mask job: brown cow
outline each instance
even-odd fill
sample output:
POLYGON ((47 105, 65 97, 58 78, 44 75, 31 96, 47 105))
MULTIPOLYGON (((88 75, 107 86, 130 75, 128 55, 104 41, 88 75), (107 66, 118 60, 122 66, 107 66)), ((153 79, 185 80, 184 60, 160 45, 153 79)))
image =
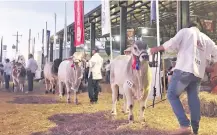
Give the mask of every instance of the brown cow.
POLYGON ((23 93, 24 91, 24 87, 26 75, 26 70, 23 65, 23 64, 17 62, 13 64, 12 73, 13 85, 13 89, 15 93, 18 89, 22 91, 23 93))

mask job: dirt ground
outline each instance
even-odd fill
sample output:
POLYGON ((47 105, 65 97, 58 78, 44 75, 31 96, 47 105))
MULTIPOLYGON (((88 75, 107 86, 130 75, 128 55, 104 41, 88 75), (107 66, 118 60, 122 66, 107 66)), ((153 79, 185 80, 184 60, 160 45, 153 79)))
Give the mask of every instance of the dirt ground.
MULTIPOLYGON (((155 108, 148 108, 145 113, 146 121, 142 123, 138 121, 138 104, 136 101, 134 111, 135 119, 134 123, 129 124, 127 120, 128 116, 122 113, 121 114, 122 100, 119 101, 117 105, 118 113, 115 117, 111 115, 111 93, 107 90, 99 94, 99 102, 96 104, 89 104, 88 93, 82 93, 78 95, 79 105, 74 105, 73 103, 67 104, 66 101, 66 97, 59 99, 58 94, 55 95, 51 94, 44 95, 44 85, 36 82, 34 91, 28 94, 24 94, 20 92, 16 93, 0 90, 0 135, 166 135, 178 127, 178 124, 167 101, 162 102, 156 105, 155 108)), ((200 131, 200 135, 216 135, 217 133, 216 127, 217 123, 217 118, 202 117, 200 131)), ((103 85, 102 89, 108 89, 107 86, 103 85)))

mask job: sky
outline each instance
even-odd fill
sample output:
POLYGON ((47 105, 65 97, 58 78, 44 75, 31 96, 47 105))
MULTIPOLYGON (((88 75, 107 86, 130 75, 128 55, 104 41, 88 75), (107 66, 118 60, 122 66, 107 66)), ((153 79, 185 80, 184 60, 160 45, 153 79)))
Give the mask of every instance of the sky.
MULTIPOLYGON (((47 21, 47 28, 51 31, 51 35, 55 34, 54 33, 54 12, 57 16, 57 32, 64 28, 64 15, 65 9, 64 11, 65 2, 60 0, 58 1, 30 1, 32 0, 26 1, 0 1, 0 37, 4 36, 3 37, 3 44, 7 46, 7 57, 11 59, 14 55, 14 52, 12 50, 12 45, 16 43, 16 36, 12 36, 18 32, 23 37, 19 37, 19 49, 21 54, 27 56, 28 50, 28 43, 29 29, 31 29, 31 34, 32 40, 35 36, 36 40, 36 51, 41 48, 41 43, 39 43, 38 34, 41 39, 42 29, 45 29, 47 21)), ((68 25, 72 23, 74 19, 74 6, 73 1, 67 1, 67 23, 68 25)), ((97 0, 89 0, 84 2, 84 12, 87 13, 96 7, 100 5, 101 1, 97 0)))

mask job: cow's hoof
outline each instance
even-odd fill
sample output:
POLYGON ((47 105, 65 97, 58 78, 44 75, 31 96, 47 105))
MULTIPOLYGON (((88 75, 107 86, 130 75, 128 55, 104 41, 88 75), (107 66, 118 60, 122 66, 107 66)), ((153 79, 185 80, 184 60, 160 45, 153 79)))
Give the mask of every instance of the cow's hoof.
POLYGON ((75 105, 78 105, 78 100, 77 99, 74 101, 75 105))
POLYGON ((45 94, 48 94, 48 91, 46 89, 45 94))
POLYGON ((113 115, 117 115, 117 112, 113 111, 111 111, 112 116, 113 115))
POLYGON ((123 115, 124 114, 128 114, 130 112, 128 111, 122 110, 123 115))
POLYGON ((49 91, 51 94, 52 90, 52 89, 50 89, 49 91))
POLYGON ((55 94, 55 90, 51 93, 55 94))
POLYGON ((134 120, 134 119, 133 115, 129 115, 129 121, 131 124, 134 120))
POLYGON ((67 100, 67 103, 71 103, 71 101, 69 100, 67 100))

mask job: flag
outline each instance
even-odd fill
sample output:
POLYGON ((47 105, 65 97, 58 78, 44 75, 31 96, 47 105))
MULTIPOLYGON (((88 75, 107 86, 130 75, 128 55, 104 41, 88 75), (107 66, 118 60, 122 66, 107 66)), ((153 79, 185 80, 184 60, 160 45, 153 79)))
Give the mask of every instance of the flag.
POLYGON ((102 17, 101 21, 102 31, 102 35, 104 35, 110 33, 111 22, 110 21, 110 0, 101 0, 101 5, 102 3, 101 10, 101 19, 102 17))
POLYGON ((74 23, 74 29, 75 33, 74 38, 75 36, 74 45, 74 46, 78 46, 84 44, 84 4, 82 3, 85 3, 81 0, 77 0, 75 1, 74 2, 74 15, 75 19, 74 17, 75 22, 74 23))
POLYGON ((152 23, 152 21, 155 20, 156 20, 156 1, 155 0, 151 0, 151 9, 150 7, 151 15, 150 13, 151 17, 150 15, 151 20, 151 25, 152 23))

